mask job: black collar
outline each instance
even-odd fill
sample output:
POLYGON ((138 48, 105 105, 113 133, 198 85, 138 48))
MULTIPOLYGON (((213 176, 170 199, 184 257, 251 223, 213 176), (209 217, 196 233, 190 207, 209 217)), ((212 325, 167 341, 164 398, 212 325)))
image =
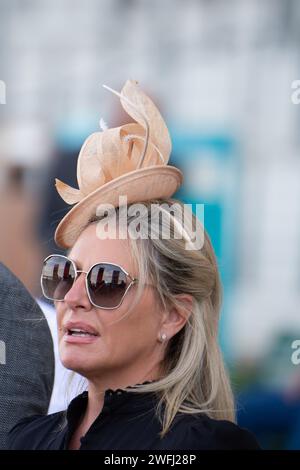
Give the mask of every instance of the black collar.
MULTIPOLYGON (((154 409, 158 400, 158 395, 154 392, 140 392, 128 391, 128 389, 133 389, 135 386, 129 386, 124 389, 108 389, 105 391, 103 407, 99 415, 96 419, 96 421, 101 417, 111 413, 124 414, 131 414, 136 415, 137 412, 146 412, 154 409)), ((69 405, 67 411, 68 428, 74 429, 78 424, 81 417, 86 409, 88 401, 88 391, 85 391, 73 399, 69 405)), ((140 384, 136 385, 143 385, 151 383, 151 381, 147 381, 140 384)))
MULTIPOLYGON (((123 389, 108 389, 105 391, 103 407, 101 411, 87 433, 93 433, 104 421, 115 418, 120 419, 121 415, 127 420, 131 416, 134 420, 138 414, 153 414, 158 400, 158 395, 154 392, 138 392, 128 391, 128 389, 134 388, 134 386, 130 386, 123 389)), ((88 400, 88 391, 85 391, 71 401, 67 410, 67 424, 66 433, 64 437, 64 446, 67 447, 74 432, 78 426, 87 406, 88 400)), ((136 384, 141 386, 152 382, 147 381, 142 384, 136 384)))

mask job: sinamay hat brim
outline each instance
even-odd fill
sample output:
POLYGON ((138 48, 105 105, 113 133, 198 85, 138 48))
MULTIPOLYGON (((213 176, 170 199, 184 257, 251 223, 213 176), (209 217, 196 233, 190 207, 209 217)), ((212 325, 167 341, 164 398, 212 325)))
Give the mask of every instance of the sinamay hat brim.
POLYGON ((183 179, 183 175, 181 171, 175 167, 164 165, 156 165, 154 166, 140 169, 121 176, 105 184, 93 192, 83 199, 72 208, 61 221, 58 226, 55 233, 55 240, 58 246, 65 248, 72 247, 82 230, 88 223, 91 218, 97 214, 97 209, 100 204, 109 204, 117 208, 119 204, 119 197, 122 195, 126 196, 127 204, 171 197, 175 193, 182 183, 183 179))

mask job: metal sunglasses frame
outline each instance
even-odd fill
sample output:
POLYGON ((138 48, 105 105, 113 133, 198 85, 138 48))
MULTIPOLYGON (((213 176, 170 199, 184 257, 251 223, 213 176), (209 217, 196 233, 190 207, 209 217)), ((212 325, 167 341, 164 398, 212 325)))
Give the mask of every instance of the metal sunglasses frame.
MULTIPOLYGON (((75 277, 72 286, 69 290, 72 288, 78 277, 78 273, 85 273, 86 275, 85 280, 85 284, 86 290, 90 303, 94 306, 98 308, 111 310, 119 307, 123 301, 125 297, 131 286, 137 283, 138 279, 133 277, 121 266, 114 263, 106 262, 98 262, 92 265, 88 271, 78 270, 74 261, 64 255, 58 254, 51 254, 44 259, 43 266, 50 258, 55 257, 63 258, 72 264, 75 273, 75 277), (103 307, 96 304, 92 301, 89 290, 88 285, 88 276, 94 267, 101 264, 118 267, 131 281, 127 287, 118 305, 113 307, 103 307)), ((59 300, 48 297, 45 293, 43 286, 43 272, 40 279, 41 287, 44 297, 50 300, 58 302, 64 301, 64 299, 59 300)))

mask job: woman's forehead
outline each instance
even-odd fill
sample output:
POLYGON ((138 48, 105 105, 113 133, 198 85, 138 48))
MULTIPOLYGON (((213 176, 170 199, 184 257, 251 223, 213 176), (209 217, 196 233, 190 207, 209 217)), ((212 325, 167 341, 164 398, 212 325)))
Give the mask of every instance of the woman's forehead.
POLYGON ((76 263, 81 266, 84 264, 90 266, 98 262, 109 262, 121 265, 123 267, 130 272, 134 267, 129 241, 126 239, 113 238, 101 239, 97 236, 96 231, 95 224, 92 224, 84 230, 78 238, 72 248, 68 251, 67 255, 76 263))

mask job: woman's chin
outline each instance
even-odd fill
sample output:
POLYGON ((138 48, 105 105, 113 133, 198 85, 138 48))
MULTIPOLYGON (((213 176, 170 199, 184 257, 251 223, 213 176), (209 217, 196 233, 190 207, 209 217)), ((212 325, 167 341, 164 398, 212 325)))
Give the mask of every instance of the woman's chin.
POLYGON ((67 354, 66 356, 62 356, 61 359, 62 364, 65 368, 81 374, 82 376, 83 374, 83 370, 87 368, 86 360, 82 359, 78 357, 69 357, 67 354))
MULTIPOLYGON (((100 363, 99 358, 96 360, 89 355, 78 350, 75 354, 73 351, 60 350, 60 359, 62 364, 65 368, 76 372, 85 377, 90 376, 95 374, 95 371, 101 370, 103 368, 103 364, 100 363)), ((107 359, 105 362, 108 363, 107 359)))

